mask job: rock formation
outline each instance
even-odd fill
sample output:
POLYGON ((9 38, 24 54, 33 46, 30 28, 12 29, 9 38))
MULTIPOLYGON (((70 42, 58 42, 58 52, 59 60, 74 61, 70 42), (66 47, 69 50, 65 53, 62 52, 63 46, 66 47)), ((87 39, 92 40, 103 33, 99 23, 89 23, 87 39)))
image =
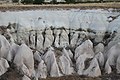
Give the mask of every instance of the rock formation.
POLYGON ((14 59, 14 63, 15 63, 18 69, 19 70, 24 74, 29 75, 27 76, 31 76, 33 74, 34 68, 34 62, 32 50, 26 45, 24 44, 22 44, 19 48, 14 59))

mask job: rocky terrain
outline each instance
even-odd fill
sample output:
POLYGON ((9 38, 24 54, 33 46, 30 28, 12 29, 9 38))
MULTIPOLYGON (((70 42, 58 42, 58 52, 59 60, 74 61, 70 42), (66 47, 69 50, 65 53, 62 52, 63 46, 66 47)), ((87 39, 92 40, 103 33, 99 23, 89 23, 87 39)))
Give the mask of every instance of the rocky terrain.
POLYGON ((120 22, 119 24, 120 18, 120 13, 118 9, 106 9, 108 10, 100 9, 84 10, 76 9, 64 10, 60 10, 54 9, 56 10, 52 10, 18 11, 12 11, 1 12, 0 17, 0 80, 42 80, 40 79, 55 80, 57 79, 62 80, 115 80, 120 79, 119 75, 120 71, 120 34, 120 22))

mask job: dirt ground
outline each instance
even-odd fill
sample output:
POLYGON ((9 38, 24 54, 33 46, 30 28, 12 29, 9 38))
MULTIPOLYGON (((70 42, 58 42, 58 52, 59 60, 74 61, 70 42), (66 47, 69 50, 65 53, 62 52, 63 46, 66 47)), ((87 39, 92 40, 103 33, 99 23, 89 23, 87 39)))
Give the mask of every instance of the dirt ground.
POLYGON ((12 11, 16 10, 14 11, 19 10, 29 10, 44 9, 69 9, 74 8, 78 9, 76 8, 83 9, 96 9, 100 8, 104 9, 111 8, 120 9, 120 2, 111 2, 109 3, 86 3, 72 4, 53 4, 55 5, 50 4, 46 4, 45 6, 45 4, 41 5, 26 5, 20 4, 22 5, 12 4, 1 4, 0 7, 0 11, 5 11, 10 10, 8 11, 12 11))

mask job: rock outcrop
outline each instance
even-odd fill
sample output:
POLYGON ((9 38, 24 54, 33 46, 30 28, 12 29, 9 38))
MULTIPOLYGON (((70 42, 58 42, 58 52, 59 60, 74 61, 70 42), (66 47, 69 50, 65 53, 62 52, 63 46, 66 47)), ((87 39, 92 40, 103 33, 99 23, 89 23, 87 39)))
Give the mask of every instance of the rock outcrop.
POLYGON ((52 77, 57 77, 62 76, 59 69, 56 59, 54 51, 50 48, 49 49, 45 54, 43 60, 44 60, 47 67, 48 75, 50 75, 52 77))
POLYGON ((29 76, 31 76, 34 70, 34 62, 32 50, 26 45, 24 44, 22 44, 19 48, 14 59, 14 63, 21 72, 21 73, 25 74, 29 76))
POLYGON ((93 43, 89 40, 87 40, 84 42, 75 49, 75 56, 74 57, 76 61, 78 57, 83 54, 86 54, 87 58, 94 58, 92 57, 96 54, 93 52, 93 43))
POLYGON ((10 66, 9 65, 6 59, 2 58, 0 58, 0 76, 6 72, 10 66))
POLYGON ((14 43, 13 42, 10 46, 10 48, 7 58, 7 60, 11 62, 12 61, 13 61, 16 54, 19 48, 19 45, 18 45, 14 43))
POLYGON ((8 53, 10 49, 10 44, 6 38, 2 35, 0 35, 0 57, 3 58, 7 59, 8 53))
POLYGON ((38 65, 38 69, 36 69, 36 73, 35 76, 36 80, 38 80, 38 78, 46 78, 47 76, 47 67, 43 60, 41 60, 41 61, 38 65))
POLYGON ((84 71, 84 75, 86 75, 92 77, 96 77, 101 76, 101 72, 98 62, 96 58, 94 58, 91 62, 89 67, 84 71))
POLYGON ((95 48, 95 53, 103 52, 104 50, 104 45, 101 43, 100 43, 96 46, 95 46, 94 50, 95 48))
POLYGON ((22 77, 22 80, 32 80, 30 78, 25 75, 22 77))

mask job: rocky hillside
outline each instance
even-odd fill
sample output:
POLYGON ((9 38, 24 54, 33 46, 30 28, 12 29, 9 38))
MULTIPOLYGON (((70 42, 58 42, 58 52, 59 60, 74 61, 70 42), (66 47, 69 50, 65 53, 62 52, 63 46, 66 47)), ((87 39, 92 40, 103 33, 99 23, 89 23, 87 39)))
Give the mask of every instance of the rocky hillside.
POLYGON ((89 79, 108 79, 119 78, 120 68, 120 54, 119 56, 120 51, 119 46, 120 48, 120 38, 119 29, 120 25, 119 23, 120 19, 119 15, 119 11, 111 9, 109 10, 84 10, 73 9, 69 10, 42 10, 30 11, 8 12, 10 11, 5 12, 1 12, 0 17, 0 58, 0 80, 38 80, 43 79, 53 80, 60 79, 61 76, 61 80, 66 79, 66 80, 89 79))

